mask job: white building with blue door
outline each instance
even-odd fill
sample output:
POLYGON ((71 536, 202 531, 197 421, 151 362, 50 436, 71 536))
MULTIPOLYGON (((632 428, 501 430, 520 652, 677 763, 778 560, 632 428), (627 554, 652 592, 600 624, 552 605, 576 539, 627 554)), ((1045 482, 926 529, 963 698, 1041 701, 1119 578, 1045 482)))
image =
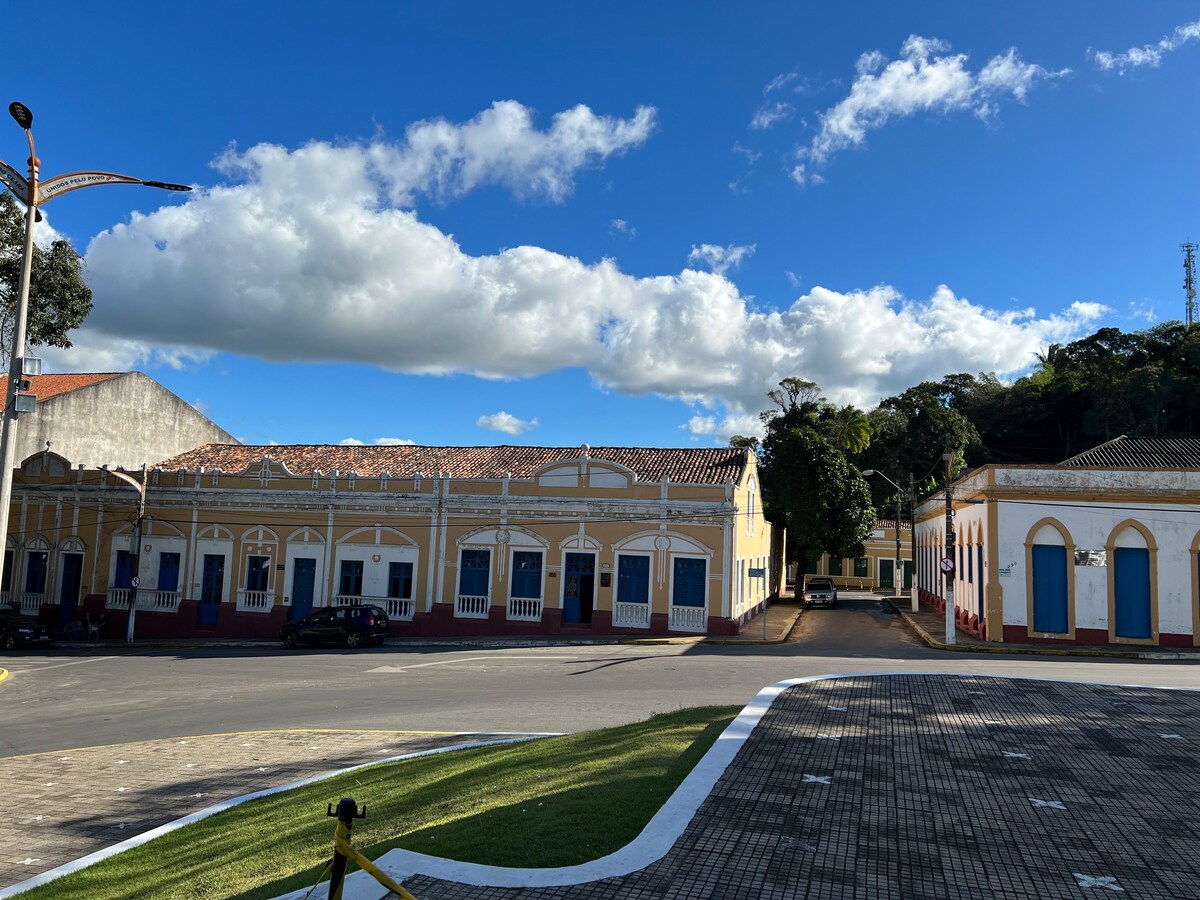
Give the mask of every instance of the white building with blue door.
MULTIPOLYGON (((1056 465, 990 465, 974 470, 952 485, 955 539, 953 586, 955 617, 961 628, 993 641, 1152 645, 1167 647, 1200 647, 1200 439, 1119 438, 1056 465)), ((918 509, 915 533, 918 589, 922 602, 944 611, 947 583, 940 567, 945 554, 945 503, 941 495, 925 501, 918 509)))

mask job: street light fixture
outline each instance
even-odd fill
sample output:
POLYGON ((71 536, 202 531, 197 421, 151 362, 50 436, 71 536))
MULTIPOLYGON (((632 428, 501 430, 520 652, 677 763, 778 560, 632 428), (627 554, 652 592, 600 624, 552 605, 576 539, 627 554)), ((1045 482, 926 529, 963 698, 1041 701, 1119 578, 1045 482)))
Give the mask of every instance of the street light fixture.
MULTIPOLYGON (((901 495, 906 495, 910 500, 910 512, 913 504, 913 489, 911 485, 907 492, 894 481, 880 471, 872 469, 866 469, 860 473, 864 476, 878 475, 894 487, 897 492, 896 497, 895 538, 896 552, 894 574, 894 583, 895 595, 898 600, 901 596, 901 587, 903 575, 900 524, 901 495)), ((912 568, 915 577, 916 564, 915 559, 915 520, 910 538, 910 553, 912 557, 912 568)), ((913 612, 919 611, 919 599, 916 589, 911 589, 911 608, 913 612)))
MULTIPOLYGON (((30 109, 19 101, 9 104, 10 115, 25 132, 29 150, 27 178, 0 159, 0 182, 26 205, 25 236, 9 372, 0 437, 0 549, 6 548, 10 512, 18 411, 33 411, 24 405, 18 410, 18 395, 24 383, 25 376, 39 373, 38 366, 23 356, 26 339, 28 298, 31 272, 34 224, 41 219, 39 208, 53 198, 79 189, 106 184, 139 184, 172 191, 191 191, 188 186, 156 181, 145 181, 132 176, 100 171, 77 171, 56 176, 38 184, 40 162, 36 155, 32 131, 33 115, 30 109)), ((136 590, 131 602, 128 640, 132 641, 133 607, 136 603, 136 590)))

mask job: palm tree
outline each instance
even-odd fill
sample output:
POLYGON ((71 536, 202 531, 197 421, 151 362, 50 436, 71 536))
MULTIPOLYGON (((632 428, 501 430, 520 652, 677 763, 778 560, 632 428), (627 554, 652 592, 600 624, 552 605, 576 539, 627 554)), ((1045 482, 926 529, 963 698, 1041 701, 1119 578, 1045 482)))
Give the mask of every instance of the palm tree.
POLYGON ((852 405, 847 405, 834 411, 824 423, 826 436, 831 442, 845 453, 856 454, 865 450, 870 445, 873 429, 870 421, 865 413, 852 405))

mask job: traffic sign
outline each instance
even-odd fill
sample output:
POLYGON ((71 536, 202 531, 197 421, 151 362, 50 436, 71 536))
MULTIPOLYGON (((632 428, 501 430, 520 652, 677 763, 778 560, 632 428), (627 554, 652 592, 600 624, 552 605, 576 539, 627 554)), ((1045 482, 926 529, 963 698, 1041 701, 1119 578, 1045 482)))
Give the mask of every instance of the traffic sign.
POLYGON ((955 568, 954 561, 950 558, 947 557, 942 559, 939 564, 942 572, 948 575, 953 573, 955 568))
POLYGON ((130 581, 131 587, 135 589, 139 587, 140 583, 139 577, 133 576, 130 581))

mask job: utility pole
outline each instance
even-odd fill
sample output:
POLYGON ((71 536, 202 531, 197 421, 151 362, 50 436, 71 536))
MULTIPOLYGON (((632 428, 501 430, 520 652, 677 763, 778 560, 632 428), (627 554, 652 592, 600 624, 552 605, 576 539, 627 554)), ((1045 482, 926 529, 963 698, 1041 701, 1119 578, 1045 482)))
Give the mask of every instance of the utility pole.
POLYGON ((895 572, 894 576, 896 601, 900 601, 903 577, 903 565, 900 528, 901 524, 901 504, 902 496, 899 490, 895 493, 895 519, 894 523, 895 543, 895 572))
MULTIPOLYGON (((910 512, 910 551, 911 571, 915 580, 917 571, 917 555, 915 539, 915 521, 916 497, 914 477, 910 471, 909 477, 908 492, 910 512)), ((914 583, 910 588, 911 612, 919 612, 919 601, 918 590, 914 583)))
POLYGON ((962 448, 962 441, 947 435, 944 459, 946 463, 945 476, 945 557, 942 561, 941 568, 945 578, 945 643, 952 645, 956 642, 956 607, 954 597, 955 567, 955 539, 952 488, 953 469, 958 450, 962 448))
POLYGON ((127 627, 126 643, 132 644, 134 640, 135 618, 140 582, 140 560, 142 541, 143 525, 145 514, 145 496, 147 481, 147 466, 143 464, 141 482, 120 471, 113 471, 109 473, 133 487, 139 493, 130 551, 132 574, 127 627))

